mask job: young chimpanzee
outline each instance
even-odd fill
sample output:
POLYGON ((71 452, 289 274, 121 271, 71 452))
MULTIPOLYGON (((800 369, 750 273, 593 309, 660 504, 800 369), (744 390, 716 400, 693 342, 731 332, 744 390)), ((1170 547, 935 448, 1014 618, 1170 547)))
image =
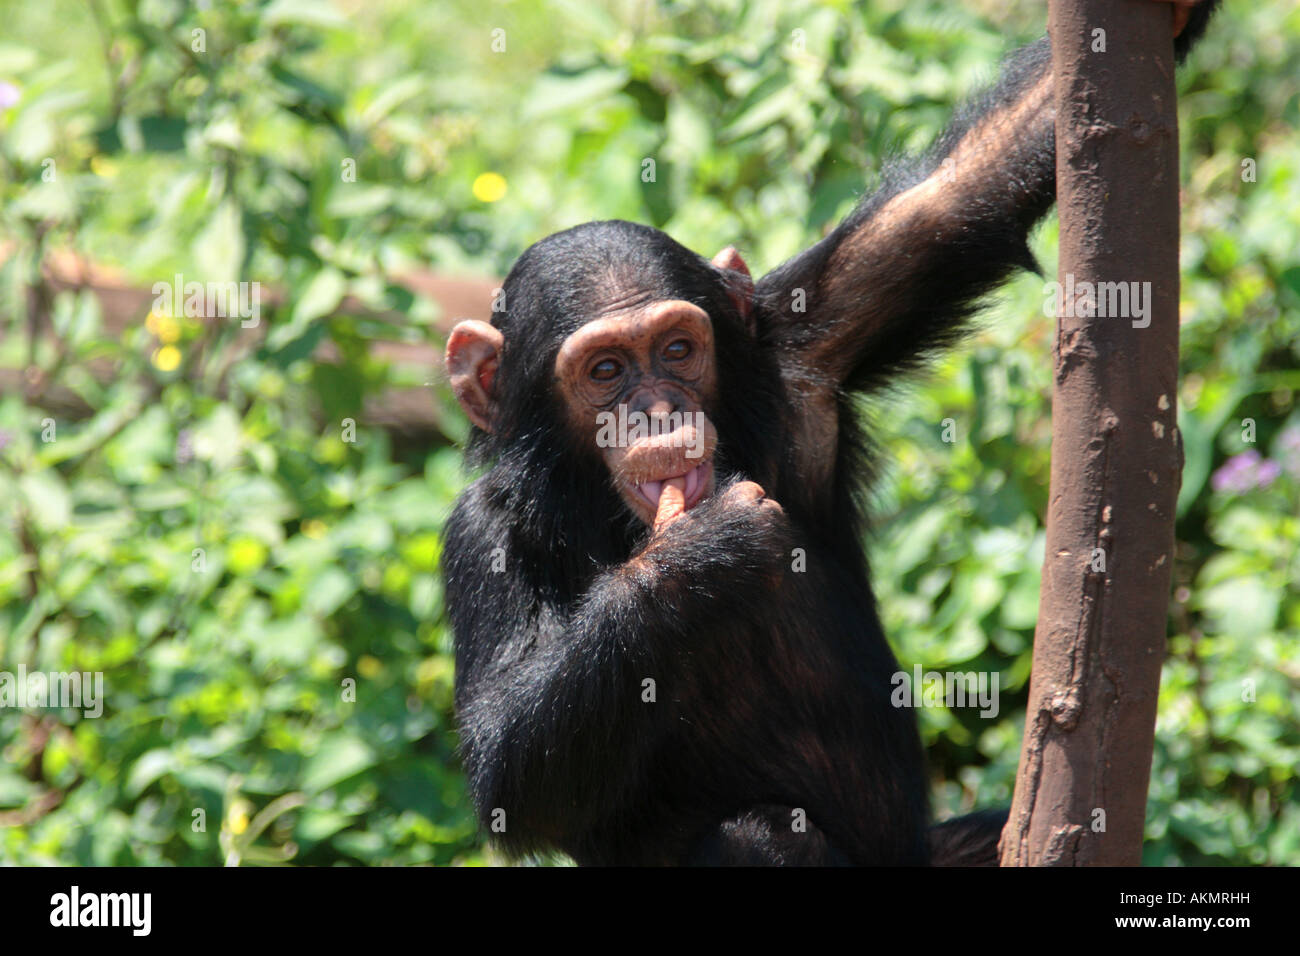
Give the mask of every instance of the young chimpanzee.
MULTIPOLYGON (((451 332, 446 355, 451 385, 474 426, 470 460, 491 467, 464 492, 447 526, 444 556, 446 595, 456 640, 456 695, 464 760, 479 815, 509 853, 560 849, 582 864, 764 863, 993 863, 1004 814, 984 814, 929 829, 927 783, 914 716, 890 704, 891 678, 898 668, 879 623, 863 550, 862 491, 873 469, 849 395, 879 387, 954 337, 981 297, 1018 266, 1034 267, 1025 236, 1054 199, 1053 83, 1046 40, 1016 54, 996 87, 964 111, 917 167, 891 169, 883 185, 822 241, 755 283, 733 248, 707 261, 655 229, 623 222, 593 222, 546 238, 527 250, 509 274, 494 322, 464 321, 451 332)), ((1180 56, 1208 19, 1212 2, 1175 12, 1180 56)))

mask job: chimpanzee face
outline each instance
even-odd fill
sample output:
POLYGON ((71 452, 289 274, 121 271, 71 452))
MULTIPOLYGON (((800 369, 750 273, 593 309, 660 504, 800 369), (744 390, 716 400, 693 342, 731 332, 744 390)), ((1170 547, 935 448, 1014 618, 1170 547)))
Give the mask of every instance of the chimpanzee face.
POLYGON ((693 507, 713 490, 712 458, 718 436, 704 409, 711 401, 717 379, 712 322, 704 309, 683 300, 668 300, 639 305, 596 318, 565 339, 555 362, 555 379, 573 428, 600 453, 625 504, 647 524, 653 524, 665 489, 676 489, 671 516, 693 507))
POLYGON ((504 352, 520 358, 505 376, 534 374, 541 380, 531 394, 550 392, 577 447, 594 451, 628 509, 648 526, 662 525, 707 498, 715 488, 714 455, 719 435, 708 413, 719 397, 713 318, 700 302, 748 318, 752 284, 746 266, 734 249, 724 250, 711 264, 656 231, 628 224, 598 223, 550 237, 526 252, 506 283, 508 313, 498 326, 472 320, 457 324, 447 342, 447 366, 452 387, 471 421, 487 433, 510 427, 496 380, 504 352), (553 365, 528 373, 524 357, 541 354, 554 354, 553 365))

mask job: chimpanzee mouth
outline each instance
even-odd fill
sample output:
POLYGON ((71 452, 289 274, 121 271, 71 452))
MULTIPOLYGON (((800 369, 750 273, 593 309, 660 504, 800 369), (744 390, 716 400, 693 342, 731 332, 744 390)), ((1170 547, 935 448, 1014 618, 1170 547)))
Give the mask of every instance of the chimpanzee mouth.
POLYGON ((657 511, 665 484, 676 479, 684 479, 683 497, 684 501, 683 510, 690 510, 704 498, 708 491, 712 474, 712 463, 708 459, 682 475, 670 475, 658 480, 642 482, 636 486, 637 491, 649 505, 652 511, 657 511))

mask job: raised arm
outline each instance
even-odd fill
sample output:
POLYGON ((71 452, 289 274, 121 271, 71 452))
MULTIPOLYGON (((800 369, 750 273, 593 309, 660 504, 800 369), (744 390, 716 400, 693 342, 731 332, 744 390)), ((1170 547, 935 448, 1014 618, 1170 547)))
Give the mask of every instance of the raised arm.
MULTIPOLYGON (((766 332, 790 361, 832 388, 871 389, 955 336, 982 297, 1018 267, 1036 268, 1026 243, 1029 230, 1047 211, 1055 198, 1054 106, 1050 48, 1047 37, 1010 57, 996 86, 960 110, 949 128, 921 160, 889 167, 882 186, 821 242, 760 279, 754 295, 768 324, 766 332)), ((1202 31, 1218 0, 1205 0, 1191 8, 1185 3, 1174 8, 1175 50, 1180 59, 1202 31)))

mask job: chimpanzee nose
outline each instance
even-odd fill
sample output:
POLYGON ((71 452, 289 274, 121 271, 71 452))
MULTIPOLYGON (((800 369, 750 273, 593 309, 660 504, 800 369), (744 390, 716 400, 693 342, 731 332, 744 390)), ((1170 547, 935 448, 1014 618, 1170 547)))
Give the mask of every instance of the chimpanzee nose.
POLYGON ((630 403, 630 410, 642 412, 651 418, 668 415, 673 412, 683 411, 685 407, 684 398, 678 401, 675 396, 670 396, 658 391, 648 391, 636 395, 630 403))

